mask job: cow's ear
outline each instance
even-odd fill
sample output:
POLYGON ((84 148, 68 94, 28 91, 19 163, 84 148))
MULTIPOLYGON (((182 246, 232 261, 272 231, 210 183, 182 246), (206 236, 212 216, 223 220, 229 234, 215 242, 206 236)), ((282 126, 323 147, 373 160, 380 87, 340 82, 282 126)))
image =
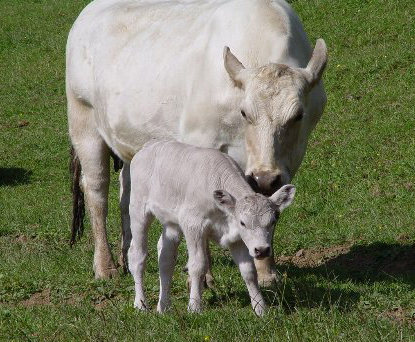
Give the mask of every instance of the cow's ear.
POLYGON ((310 60, 306 68, 302 69, 305 77, 309 85, 310 89, 319 82, 325 69, 327 62, 328 58, 327 53, 327 48, 324 39, 317 39, 316 44, 310 60))
POLYGON ((242 73, 241 73, 245 68, 241 62, 232 54, 229 48, 230 47, 225 46, 223 51, 224 65, 227 72, 235 85, 236 86, 243 89, 244 87, 244 82, 242 73))
POLYGON ((292 203, 293 200, 295 195, 295 190, 296 192, 294 185, 289 184, 282 187, 271 196, 270 198, 272 202, 277 205, 279 213, 280 212, 281 212, 292 203))
POLYGON ((235 199, 231 194, 224 190, 215 190, 213 193, 213 197, 216 205, 223 211, 228 214, 229 214, 233 215, 235 207, 236 200, 235 199))

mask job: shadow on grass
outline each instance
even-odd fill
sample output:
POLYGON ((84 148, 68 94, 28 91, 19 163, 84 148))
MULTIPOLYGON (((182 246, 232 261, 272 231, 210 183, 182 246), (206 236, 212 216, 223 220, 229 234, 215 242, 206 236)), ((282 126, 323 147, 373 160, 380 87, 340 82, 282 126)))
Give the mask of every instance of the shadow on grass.
MULTIPOLYGON (((390 244, 377 242, 367 245, 355 245, 342 252, 337 255, 326 257, 324 254, 325 250, 310 255, 310 259, 318 257, 322 262, 317 266, 307 265, 307 260, 299 260, 293 257, 291 261, 287 262, 279 266, 279 272, 291 272, 295 274, 314 274, 326 277, 334 278, 338 281, 349 281, 370 284, 378 281, 399 282, 404 282, 415 288, 415 244, 409 244, 405 245, 396 243, 390 244)), ((306 251, 304 258, 306 259, 308 254, 306 251)))
MULTIPOLYGON (((305 308, 309 309, 316 308, 321 308, 329 310, 335 307, 344 312, 352 309, 355 303, 359 301, 360 297, 360 293, 356 291, 331 288, 329 284, 326 286, 317 286, 314 280, 299 277, 290 280, 280 285, 270 289, 262 289, 261 291, 266 301, 270 307, 282 307, 287 314, 294 313, 299 308, 305 308)), ((213 291, 207 302, 209 306, 216 307, 221 304, 225 305, 229 302, 237 302, 244 307, 251 306, 249 295, 247 290, 241 290, 233 291, 229 288, 228 291, 220 293, 213 291)))
MULTIPOLYGON (((389 244, 377 242, 369 245, 359 245, 305 250, 299 255, 284 258, 284 262, 279 261, 278 270, 281 274, 287 273, 287 278, 278 286, 272 289, 263 289, 262 292, 265 296, 268 303, 274 306, 282 306, 287 313, 295 312, 296 308, 321 308, 330 309, 335 307, 343 311, 350 311, 360 299, 361 293, 346 284, 350 282, 370 285, 379 281, 385 281, 391 283, 405 283, 415 288, 415 245, 389 244)), ((247 290, 234 291, 230 288, 224 292, 213 294, 209 300, 209 305, 215 306, 220 303, 235 300, 245 306, 250 306, 250 301, 247 290)), ((224 256, 214 259, 222 265, 229 265, 232 261, 224 256)))
POLYGON ((17 168, 11 167, 13 168, 0 168, 0 186, 18 186, 16 185, 26 184, 30 183, 30 180, 32 175, 32 171, 21 168, 17 168))

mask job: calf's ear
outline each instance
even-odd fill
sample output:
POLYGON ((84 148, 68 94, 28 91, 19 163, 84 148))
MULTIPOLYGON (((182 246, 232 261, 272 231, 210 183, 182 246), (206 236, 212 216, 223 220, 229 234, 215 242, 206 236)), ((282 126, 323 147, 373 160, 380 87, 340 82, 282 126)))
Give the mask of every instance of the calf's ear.
POLYGON ((283 186, 270 197, 271 201, 275 203, 278 207, 278 211, 281 212, 287 207, 291 204, 294 198, 296 189, 295 189, 294 185, 289 184, 283 186))
POLYGON ((241 62, 233 55, 229 48, 230 47, 225 46, 224 49, 223 53, 224 65, 226 70, 233 82, 235 86, 236 86, 243 89, 244 87, 243 74, 242 76, 241 70, 242 72, 245 68, 241 62))
POLYGON ((236 200, 235 199, 231 194, 224 190, 215 190, 213 193, 213 197, 216 205, 223 211, 228 214, 232 214, 233 215, 235 207, 236 200))

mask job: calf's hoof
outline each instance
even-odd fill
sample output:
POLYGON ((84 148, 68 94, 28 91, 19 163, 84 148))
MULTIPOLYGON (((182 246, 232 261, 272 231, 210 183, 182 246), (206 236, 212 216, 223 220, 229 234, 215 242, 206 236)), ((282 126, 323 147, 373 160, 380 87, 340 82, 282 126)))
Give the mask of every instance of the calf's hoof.
POLYGON ((202 311, 202 306, 201 301, 197 300, 190 300, 188 306, 188 312, 191 313, 201 313, 202 311))
POLYGON ((149 310, 148 306, 146 302, 142 300, 136 300, 134 303, 134 307, 140 311, 149 311, 149 310))
POLYGON ((264 316, 265 315, 267 310, 267 306, 264 304, 259 304, 259 303, 255 306, 254 310, 255 314, 260 317, 264 316))

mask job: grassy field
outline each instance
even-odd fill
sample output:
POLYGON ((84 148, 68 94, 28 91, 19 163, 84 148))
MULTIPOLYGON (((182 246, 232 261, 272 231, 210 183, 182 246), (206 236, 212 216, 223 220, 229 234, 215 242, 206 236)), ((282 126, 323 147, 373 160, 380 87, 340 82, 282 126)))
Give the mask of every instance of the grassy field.
MULTIPOLYGON (((200 315, 186 314, 186 275, 180 271, 186 260, 185 249, 182 245, 173 286, 173 311, 163 316, 136 312, 132 306, 134 293, 132 276, 128 275, 107 281, 94 281, 92 271, 92 248, 89 222, 82 241, 72 249, 68 247, 71 203, 68 169, 69 142, 67 131, 64 85, 64 61, 66 37, 72 23, 88 0, 0 0, 0 341, 82 341, 318 341, 415 341, 415 40, 415 2, 411 0, 296 0, 291 2, 301 18, 311 41, 323 36, 329 48, 330 62, 324 78, 328 95, 328 104, 324 115, 311 139, 306 157, 294 181, 298 188, 295 203, 282 214, 275 238, 275 251, 283 281, 280 287, 266 291, 268 301, 272 306, 267 316, 261 319, 253 315, 243 282, 226 251, 215 249, 213 255, 216 290, 204 293, 206 311, 200 315)), ((151 234, 150 258, 146 281, 149 303, 155 306, 158 294, 158 273, 156 259, 156 243, 160 229, 156 224, 151 234)), ((113 173, 110 198, 109 231, 111 244, 117 252, 120 227, 117 175, 113 173)))

